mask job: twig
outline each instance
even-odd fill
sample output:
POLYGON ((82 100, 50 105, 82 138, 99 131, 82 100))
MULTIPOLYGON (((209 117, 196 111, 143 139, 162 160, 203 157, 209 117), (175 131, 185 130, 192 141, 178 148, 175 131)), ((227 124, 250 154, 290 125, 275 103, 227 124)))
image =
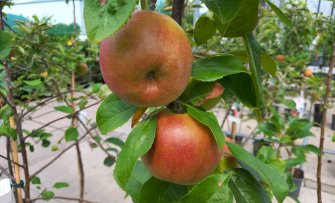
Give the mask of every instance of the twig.
POLYGON ((230 112, 230 110, 232 106, 231 104, 228 109, 227 107, 227 111, 222 122, 220 126, 221 128, 222 129, 227 119, 230 112))
MULTIPOLYGON (((43 166, 29 177, 32 177, 38 175, 40 173, 50 165, 55 162, 58 158, 60 158, 63 154, 77 144, 75 143, 74 143, 70 145, 61 152, 46 164, 43 166)), ((89 131, 86 132, 83 136, 78 139, 78 143, 79 142, 85 138, 89 133, 90 132, 96 128, 95 126, 91 128, 90 127, 89 131)))
POLYGON ((7 172, 5 168, 0 165, 0 170, 13 181, 16 182, 15 176, 14 178, 10 173, 7 172))
MULTIPOLYGON (((59 199, 73 201, 80 201, 84 203, 96 203, 98 202, 94 202, 90 201, 77 198, 67 197, 59 196, 55 196, 51 199, 59 199)), ((37 197, 39 198, 35 198, 30 201, 34 202, 38 200, 45 200, 41 197, 37 197)))
MULTIPOLYGON (((36 104, 35 106, 30 108, 30 109, 25 112, 21 114, 20 118, 23 119, 24 117, 25 116, 30 113, 37 109, 39 107, 44 105, 51 100, 56 98, 60 96, 58 95, 56 95, 54 96, 44 100, 40 103, 36 104)), ((62 94, 67 94, 71 92, 72 91, 67 91, 60 94, 64 95, 62 94)))
MULTIPOLYGON (((325 131, 327 116, 328 103, 330 92, 331 87, 330 86, 332 79, 332 74, 335 63, 335 42, 333 45, 333 52, 327 76, 326 85, 326 93, 323 100, 323 109, 322 116, 321 129, 320 136, 319 151, 323 152, 325 131)), ((322 186, 321 179, 322 159, 323 154, 324 153, 320 153, 318 156, 317 175, 317 197, 318 203, 322 203, 322 196, 321 192, 322 186)))
POLYGON ((3 20, 4 25, 9 28, 9 31, 10 29, 13 33, 17 34, 18 33, 14 30, 12 28, 9 24, 4 21, 3 20))
MULTIPOLYGON (((113 157, 102 145, 99 141, 95 139, 92 133, 90 132, 89 134, 90 136, 97 144, 106 154, 107 156, 112 157, 113 157)), ((87 132, 88 130, 88 129, 83 121, 78 117, 78 120, 85 129, 87 132)))
POLYGON ((50 125, 51 124, 52 124, 66 118, 68 118, 75 115, 84 110, 91 107, 96 105, 102 102, 100 101, 102 100, 99 101, 87 106, 86 107, 79 110, 71 114, 69 114, 65 116, 59 118, 49 122, 37 129, 33 130, 33 132, 29 134, 25 137, 23 138, 26 139, 32 135, 32 133, 33 133, 42 129, 50 125))
MULTIPOLYGON (((0 155, 0 157, 11 162, 12 163, 19 166, 19 167, 24 168, 24 166, 6 157, 2 155, 0 155)), ((9 166, 10 168, 12 167, 10 166, 9 166)))

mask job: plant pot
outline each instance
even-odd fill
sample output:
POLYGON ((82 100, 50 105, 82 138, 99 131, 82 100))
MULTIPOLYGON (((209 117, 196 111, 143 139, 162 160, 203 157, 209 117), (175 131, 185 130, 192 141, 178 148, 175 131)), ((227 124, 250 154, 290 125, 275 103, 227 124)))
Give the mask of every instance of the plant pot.
POLYGON ((243 136, 236 135, 235 138, 235 143, 241 145, 243 140, 243 136))
POLYGON ((321 104, 314 104, 314 108, 313 121, 313 126, 320 126, 322 121, 322 117, 321 104))
POLYGON ((335 114, 332 115, 332 121, 331 128, 334 132, 335 130, 335 114))
MULTIPOLYGON (((235 144, 237 144, 241 145, 243 140, 244 136, 239 135, 235 135, 234 140, 235 140, 235 144)), ((232 138, 231 134, 226 133, 226 136, 230 138, 231 140, 232 138)))
POLYGON ((297 199, 299 196, 300 191, 301 187, 304 177, 304 172, 303 170, 298 168, 294 168, 293 174, 293 178, 295 185, 296 183, 297 189, 294 191, 289 193, 288 195, 293 198, 297 199))
POLYGON ((253 155, 256 156, 258 152, 261 148, 263 146, 270 146, 271 144, 271 142, 264 139, 255 139, 253 143, 253 155))

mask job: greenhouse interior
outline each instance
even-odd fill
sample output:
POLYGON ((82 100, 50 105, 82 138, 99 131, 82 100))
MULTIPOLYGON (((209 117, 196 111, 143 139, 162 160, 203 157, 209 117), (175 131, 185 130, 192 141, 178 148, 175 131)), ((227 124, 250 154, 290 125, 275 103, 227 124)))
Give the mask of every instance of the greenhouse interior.
POLYGON ((335 203, 335 0, 0 0, 0 203, 72 203, 301 203, 335 203))

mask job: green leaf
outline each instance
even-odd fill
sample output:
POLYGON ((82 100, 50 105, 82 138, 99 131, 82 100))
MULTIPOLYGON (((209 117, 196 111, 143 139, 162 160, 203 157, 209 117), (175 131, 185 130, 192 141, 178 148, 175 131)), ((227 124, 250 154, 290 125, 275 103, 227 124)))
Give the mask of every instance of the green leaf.
POLYGON ((224 0, 201 0, 206 6, 209 9, 215 13, 218 17, 221 22, 230 22, 236 15, 236 11, 238 10, 241 3, 241 0, 232 1, 224 0))
POLYGON ((126 187, 125 191, 132 197, 134 203, 135 202, 139 202, 140 195, 141 189, 144 183, 146 182, 152 177, 150 173, 141 161, 137 161, 135 165, 134 169, 126 187))
POLYGON ((68 128, 65 132, 65 140, 68 142, 72 141, 76 141, 79 136, 79 132, 78 132, 77 128, 72 127, 68 128))
POLYGON ((298 157, 286 159, 285 162, 286 166, 286 170, 288 170, 295 166, 299 165, 305 162, 306 162, 306 156, 302 154, 298 156, 298 157))
POLYGON ((248 73, 239 73, 241 74, 236 74, 229 76, 230 81, 231 79, 232 88, 234 93, 243 104, 250 108, 256 108, 257 106, 257 98, 253 84, 251 75, 248 73))
POLYGON ((17 138, 17 134, 16 131, 7 124, 8 125, 2 124, 0 127, 0 135, 5 135, 12 138, 14 140, 18 139, 17 138))
POLYGON ((112 137, 108 138, 103 142, 106 142, 114 144, 120 147, 121 149, 123 147, 124 143, 121 139, 112 137))
POLYGON ((155 136, 156 132, 156 116, 147 120, 142 121, 135 126, 135 127, 130 133, 122 149, 117 158, 115 167, 114 174, 115 179, 121 188, 125 189, 126 186, 130 178, 135 165, 137 160, 147 152, 151 147, 154 141, 155 136))
POLYGON ((33 176, 33 178, 32 176, 30 180, 32 184, 36 185, 40 185, 41 183, 41 181, 39 177, 35 176, 33 176))
POLYGON ((242 166, 255 176, 256 179, 260 178, 261 180, 269 185, 273 193, 277 200, 281 203, 285 198, 288 192, 289 188, 285 180, 284 175, 278 169, 264 163, 244 150, 241 146, 230 143, 227 143, 228 146, 232 154, 239 162, 242 166))
POLYGON ((223 146, 225 142, 225 137, 217 120, 213 113, 209 112, 205 112, 198 109, 189 105, 187 105, 187 110, 188 114, 201 123, 209 127, 220 149, 224 147, 223 146))
POLYGON ((39 79, 35 79, 37 80, 24 81, 24 83, 32 87, 34 87, 38 86, 42 84, 42 81, 39 79))
POLYGON ((96 119, 98 127, 100 130, 102 134, 106 134, 111 131, 112 131, 121 126, 128 121, 131 116, 136 112, 137 108, 137 107, 128 104, 124 102, 118 98, 113 94, 111 94, 105 99, 99 107, 97 111, 96 119))
POLYGON ((281 171, 284 172, 285 170, 285 162, 279 158, 277 157, 277 153, 272 147, 264 146, 260 141, 260 145, 261 147, 257 154, 257 158, 264 162, 264 163, 268 164, 277 168, 281 171))
POLYGON ((105 5, 100 6, 99 0, 85 0, 84 5, 84 18, 86 30, 89 40, 93 42, 99 42, 108 37, 112 35, 120 29, 127 22, 135 8, 139 0, 110 0, 106 1, 105 5))
POLYGON ((291 26, 292 24, 292 23, 288 17, 282 12, 282 10, 275 5, 269 0, 266 0, 266 1, 272 9, 277 15, 282 22, 283 23, 287 26, 291 26))
POLYGON ((57 189, 65 188, 69 187, 69 184, 66 182, 59 182, 55 183, 53 187, 57 189))
POLYGON ((177 200, 180 200, 187 192, 187 187, 182 185, 178 185, 171 183, 159 180, 153 177, 152 177, 144 184, 140 192, 139 203, 151 203, 155 202, 163 203, 180 202, 177 200))
POLYGON ((45 200, 49 200, 53 198, 55 196, 54 192, 50 191, 43 191, 41 194, 43 199, 45 200))
POLYGON ((61 106, 54 107, 55 109, 55 110, 65 113, 72 114, 73 113, 73 109, 71 107, 67 106, 63 106, 65 105, 61 106))
POLYGON ((232 56, 218 56, 214 57, 202 59, 197 60, 193 65, 192 70, 192 77, 197 80, 202 81, 208 82, 217 80, 229 75, 231 75, 243 72, 247 72, 242 62, 239 58, 232 56))
POLYGON ((258 12, 259 0, 237 0, 233 1, 229 0, 202 0, 210 10, 214 11, 214 19, 216 23, 217 27, 223 37, 241 37, 252 31, 256 27, 258 20, 258 12), (217 4, 213 6, 212 4, 217 4))
POLYGON ((186 103, 196 104, 204 99, 213 88, 215 84, 215 82, 205 82, 194 80, 192 79, 191 81, 180 97, 180 100, 186 103))
POLYGON ((332 138, 332 142, 335 142, 335 134, 332 138))
POLYGON ((203 180, 198 184, 194 186, 188 194, 188 195, 184 197, 182 202, 188 203, 201 202, 209 202, 220 202, 225 203, 230 202, 229 199, 229 192, 230 194, 228 183, 230 179, 231 175, 229 174, 214 174, 203 180))
POLYGON ((216 26, 214 21, 209 18, 205 16, 201 16, 196 23, 194 30, 194 38, 197 45, 199 45, 207 43, 208 40, 213 37, 216 31, 216 26))
POLYGON ((310 144, 306 145, 298 146, 294 146, 295 151, 296 150, 300 150, 306 152, 312 152, 316 154, 316 155, 320 155, 321 153, 320 149, 314 145, 310 144))
POLYGON ((115 158, 110 156, 109 156, 105 158, 104 161, 104 165, 110 167, 114 164, 115 160, 115 158))
POLYGON ((12 115, 12 111, 9 105, 7 104, 1 108, 0 111, 0 120, 5 120, 10 119, 8 118, 12 115))
POLYGON ((100 83, 95 83, 93 84, 92 85, 92 93, 93 93, 97 94, 100 90, 102 86, 102 84, 100 83))
POLYGON ((51 142, 50 141, 46 139, 42 139, 42 146, 46 148, 50 146, 51 142))
POLYGON ((243 73, 245 72, 237 74, 232 75, 222 78, 219 82, 224 88, 224 92, 222 96, 228 104, 230 102, 235 94, 242 103, 250 108, 255 108, 256 106, 256 97, 252 81, 250 76, 249 73, 243 73))
POLYGON ((249 64, 253 86, 255 89, 255 93, 257 101, 257 107, 262 107, 264 102, 263 88, 262 83, 262 75, 260 59, 260 48, 253 34, 249 32, 249 34, 243 37, 244 41, 247 51, 249 60, 249 64))
MULTIPOLYGON (((261 53, 260 57, 261 59, 261 65, 264 70, 272 76, 275 76, 276 74, 277 69, 277 65, 275 61, 268 55, 265 53, 261 53)), ((239 57, 241 60, 247 63, 249 62, 248 60, 248 56, 246 51, 240 51, 236 52, 229 52, 234 56, 239 57)))
POLYGON ((6 58, 9 54, 11 50, 12 42, 12 38, 10 34, 4 31, 1 31, 0 29, 0 59, 2 59, 6 58))
POLYGON ((59 149, 60 148, 56 145, 53 145, 51 148, 52 151, 58 151, 59 149))
POLYGON ((286 131, 286 134, 289 135, 294 138, 301 138, 309 136, 313 136, 314 135, 310 130, 312 126, 312 124, 309 120, 305 119, 292 119, 294 120, 290 121, 289 127, 286 131))
POLYGON ((229 186, 231 190, 234 195, 236 202, 241 203, 271 203, 271 200, 266 192, 259 182, 246 170, 241 168, 235 168, 225 172, 232 175, 229 181, 229 186))

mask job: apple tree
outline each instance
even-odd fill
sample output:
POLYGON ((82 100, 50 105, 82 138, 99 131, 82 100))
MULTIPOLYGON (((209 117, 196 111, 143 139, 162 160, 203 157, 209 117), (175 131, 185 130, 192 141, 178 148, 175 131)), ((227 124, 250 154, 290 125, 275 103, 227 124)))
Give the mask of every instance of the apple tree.
MULTIPOLYGON (((187 32, 188 41, 185 45, 185 35, 176 21, 181 25, 185 2, 176 0, 172 1, 172 17, 176 22, 172 22, 167 15, 147 10, 154 7, 155 1, 141 1, 142 11, 134 11, 138 4, 137 0, 118 1, 108 0, 85 0, 84 17, 88 37, 91 43, 100 43, 100 64, 103 77, 113 93, 104 99, 97 112, 96 119, 101 133, 106 134, 120 127, 131 119, 133 128, 116 159, 114 177, 119 186, 136 202, 235 202, 270 202, 273 197, 279 202, 283 202, 291 187, 283 173, 276 168, 261 161, 239 146, 227 141, 214 114, 203 105, 218 98, 228 102, 235 97, 246 106, 253 110, 256 120, 261 121, 264 102, 262 78, 266 74, 275 75, 276 67, 271 58, 261 50, 253 31, 258 23, 260 2, 256 0, 202 0, 200 7, 204 5, 210 10, 199 18, 192 29, 187 32), (241 40, 244 46, 233 52, 215 52, 213 48, 219 45, 224 48, 226 40, 241 40), (221 164, 232 158, 239 164, 221 164), (193 54, 188 55, 191 45, 193 54), (182 81, 189 81, 187 87, 182 81)), ((270 1, 266 1, 284 23, 289 24, 288 18, 270 1)))

